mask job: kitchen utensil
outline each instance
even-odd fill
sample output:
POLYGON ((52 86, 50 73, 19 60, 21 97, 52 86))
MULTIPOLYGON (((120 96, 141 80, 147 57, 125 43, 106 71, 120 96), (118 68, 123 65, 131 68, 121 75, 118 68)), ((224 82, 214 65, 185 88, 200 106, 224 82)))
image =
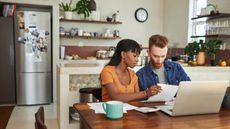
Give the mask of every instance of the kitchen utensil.
POLYGON ((105 50, 98 50, 96 53, 96 57, 99 58, 106 58, 108 56, 106 55, 107 51, 105 50))
POLYGON ((108 57, 112 57, 115 52, 115 48, 114 47, 110 47, 108 51, 107 50, 107 55, 108 57))

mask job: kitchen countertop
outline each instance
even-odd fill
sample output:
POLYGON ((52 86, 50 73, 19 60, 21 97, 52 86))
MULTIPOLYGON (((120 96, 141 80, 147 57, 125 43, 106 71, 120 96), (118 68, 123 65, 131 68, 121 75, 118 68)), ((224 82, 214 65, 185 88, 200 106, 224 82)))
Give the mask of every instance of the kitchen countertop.
MULTIPOLYGON (((67 60, 69 61, 65 61, 57 65, 57 67, 60 67, 60 73, 78 74, 99 74, 103 68, 109 60, 67 60)), ((225 67, 215 66, 191 66, 184 64, 182 66, 186 72, 191 72, 195 71, 199 72, 204 71, 230 71, 230 67, 229 66, 225 67)), ((138 71, 139 69, 143 67, 144 66, 137 66, 133 68, 134 71, 138 71)))

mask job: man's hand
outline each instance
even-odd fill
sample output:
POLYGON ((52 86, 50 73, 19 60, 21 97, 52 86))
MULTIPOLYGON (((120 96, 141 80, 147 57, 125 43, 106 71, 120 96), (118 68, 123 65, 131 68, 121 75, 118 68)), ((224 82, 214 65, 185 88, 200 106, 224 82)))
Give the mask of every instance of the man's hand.
POLYGON ((149 97, 157 94, 162 90, 160 86, 156 85, 154 85, 150 87, 146 90, 147 95, 148 99, 149 97))

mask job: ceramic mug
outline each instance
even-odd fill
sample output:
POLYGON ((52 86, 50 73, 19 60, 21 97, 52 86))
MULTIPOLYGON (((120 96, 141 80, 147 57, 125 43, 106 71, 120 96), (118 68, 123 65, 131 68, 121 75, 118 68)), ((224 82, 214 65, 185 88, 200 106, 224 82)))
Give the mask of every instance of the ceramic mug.
POLYGON ((83 30, 79 29, 78 30, 78 36, 83 36, 83 30))
POLYGON ((107 117, 110 119, 119 119, 123 117, 123 102, 119 101, 110 101, 103 103, 103 105, 102 105, 107 117))

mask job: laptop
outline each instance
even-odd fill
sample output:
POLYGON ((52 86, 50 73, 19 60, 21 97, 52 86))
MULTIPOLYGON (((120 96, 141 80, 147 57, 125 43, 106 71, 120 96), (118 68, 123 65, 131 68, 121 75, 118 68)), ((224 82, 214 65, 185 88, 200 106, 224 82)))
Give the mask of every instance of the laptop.
POLYGON ((158 108, 163 112, 171 116, 193 115, 198 114, 218 113, 220 109, 226 90, 229 85, 229 81, 181 81, 179 85, 176 98, 174 104, 169 105, 155 106, 158 108))

